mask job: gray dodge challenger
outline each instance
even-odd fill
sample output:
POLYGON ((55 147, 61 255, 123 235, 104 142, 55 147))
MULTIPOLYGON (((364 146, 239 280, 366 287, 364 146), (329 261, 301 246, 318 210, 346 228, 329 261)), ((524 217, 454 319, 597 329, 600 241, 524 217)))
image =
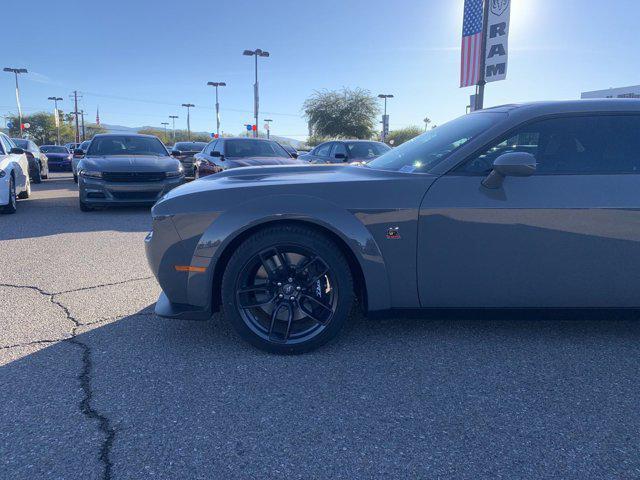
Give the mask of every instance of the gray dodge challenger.
POLYGON ((640 100, 586 100, 501 106, 466 115, 427 132, 363 166, 323 165, 234 168, 175 189, 162 197, 152 209, 153 229, 146 239, 147 259, 163 290, 155 308, 158 315, 171 318, 207 319, 218 309, 244 339, 265 350, 284 354, 312 350, 334 337, 344 325, 355 301, 367 312, 426 309, 539 308, 640 308, 640 100))

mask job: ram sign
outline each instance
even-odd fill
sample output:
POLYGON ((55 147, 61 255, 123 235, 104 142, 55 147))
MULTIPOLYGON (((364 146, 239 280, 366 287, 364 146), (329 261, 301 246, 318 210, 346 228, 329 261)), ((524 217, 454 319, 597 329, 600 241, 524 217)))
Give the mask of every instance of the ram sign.
POLYGON ((489 3, 486 46, 485 67, 485 82, 492 82, 506 79, 508 56, 508 43, 510 12, 510 0, 487 0, 489 3))

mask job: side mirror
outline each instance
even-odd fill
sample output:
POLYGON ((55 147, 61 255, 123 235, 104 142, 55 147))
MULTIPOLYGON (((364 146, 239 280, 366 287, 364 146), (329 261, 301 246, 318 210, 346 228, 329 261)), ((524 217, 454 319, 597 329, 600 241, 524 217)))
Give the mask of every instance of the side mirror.
POLYGON ((347 157, 344 153, 337 153, 333 156, 337 159, 343 159, 341 160, 346 161, 347 157))
POLYGON ((526 177, 532 175, 536 172, 537 166, 536 158, 532 154, 525 152, 513 152, 500 155, 494 162, 492 172, 484 179, 482 183, 486 188, 495 189, 500 188, 506 176, 526 177))
POLYGON ((299 158, 298 157, 298 153, 294 152, 293 152, 289 154, 292 156, 291 157, 295 159, 299 158))
POLYGON ((178 156, 182 155, 182 152, 178 150, 172 150, 171 153, 172 156, 178 156))
POLYGON ((76 148, 75 150, 74 148, 73 154, 79 156, 84 156, 85 154, 85 153, 82 149, 76 148))
POLYGON ((212 157, 214 157, 218 158, 223 159, 223 156, 220 151, 215 151, 215 150, 210 153, 211 158, 212 157))
POLYGON ((24 154, 25 152, 25 150, 21 148, 17 147, 15 147, 11 149, 9 153, 12 154, 24 154))

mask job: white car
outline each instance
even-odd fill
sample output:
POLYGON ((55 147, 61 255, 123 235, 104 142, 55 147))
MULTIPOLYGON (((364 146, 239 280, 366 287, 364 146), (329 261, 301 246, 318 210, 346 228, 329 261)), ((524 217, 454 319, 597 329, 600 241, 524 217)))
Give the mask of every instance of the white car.
POLYGON ((0 211, 3 213, 15 213, 17 199, 27 199, 30 195, 31 189, 29 175, 29 167, 27 158, 23 150, 16 147, 14 143, 4 134, 0 133, 0 211))

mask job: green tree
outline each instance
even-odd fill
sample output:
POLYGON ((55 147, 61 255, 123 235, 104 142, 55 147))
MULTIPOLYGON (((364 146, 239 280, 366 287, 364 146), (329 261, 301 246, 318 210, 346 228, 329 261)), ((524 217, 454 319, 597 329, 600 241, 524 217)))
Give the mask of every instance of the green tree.
POLYGON ((379 113, 379 108, 377 100, 368 90, 344 88, 340 91, 317 91, 304 102, 303 109, 312 133, 311 137, 317 137, 371 139, 375 133, 376 117, 379 113))
POLYGON ((411 126, 404 128, 390 131, 385 140, 389 145, 394 146, 398 146, 406 142, 423 133, 423 129, 417 126, 411 126))
MULTIPOLYGON (((44 144, 55 143, 57 136, 54 114, 45 112, 38 112, 23 117, 23 123, 29 123, 29 128, 24 130, 23 135, 30 138, 36 143, 40 145, 44 144)), ((61 143, 73 141, 74 133, 72 126, 63 117, 60 123, 61 143)), ((20 130, 19 119, 16 115, 9 118, 13 126, 9 132, 10 136, 15 137, 20 137, 20 130)))
MULTIPOLYGON (((166 136, 164 129, 155 128, 151 127, 147 127, 138 131, 137 133, 157 136, 165 145, 170 145, 174 144, 173 130, 167 130, 166 136)), ((203 133, 197 133, 191 132, 191 141, 206 142, 212 141, 210 135, 203 133)), ((187 130, 175 130, 175 142, 180 142, 189 141, 188 133, 187 130)))

